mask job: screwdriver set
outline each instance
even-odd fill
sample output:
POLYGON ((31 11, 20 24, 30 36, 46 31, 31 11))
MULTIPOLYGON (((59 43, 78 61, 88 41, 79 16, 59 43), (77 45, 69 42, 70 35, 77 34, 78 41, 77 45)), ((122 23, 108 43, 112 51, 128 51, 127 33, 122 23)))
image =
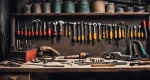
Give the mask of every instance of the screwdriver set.
MULTIPOLYGON (((117 45, 119 47, 117 44, 118 44, 118 41, 123 39, 127 42, 130 40, 143 40, 147 39, 147 30, 146 23, 145 19, 141 24, 142 25, 130 26, 124 22, 120 22, 119 24, 107 24, 87 22, 82 21, 76 22, 66 22, 61 20, 52 22, 43 22, 39 19, 35 19, 34 21, 33 19, 31 25, 27 26, 26 23, 27 22, 24 22, 24 26, 22 28, 19 24, 19 20, 18 23, 16 31, 16 35, 18 38, 19 39, 26 39, 30 41, 31 43, 32 39, 43 39, 59 37, 70 37, 72 40, 74 46, 77 43, 83 43, 88 44, 92 43, 92 45, 95 45, 96 43, 102 41, 100 40, 105 40, 111 44, 113 40, 114 42, 115 40, 115 45, 117 45)), ((19 44, 20 41, 21 40, 17 40, 19 44)))

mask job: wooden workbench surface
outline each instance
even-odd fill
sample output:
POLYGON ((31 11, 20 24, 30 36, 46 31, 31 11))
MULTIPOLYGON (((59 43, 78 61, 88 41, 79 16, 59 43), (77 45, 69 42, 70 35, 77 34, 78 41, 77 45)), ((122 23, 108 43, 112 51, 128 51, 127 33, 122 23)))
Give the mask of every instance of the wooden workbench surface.
MULTIPOLYGON (((129 61, 127 65, 117 65, 113 67, 92 67, 89 65, 85 65, 79 66, 76 64, 72 64, 72 66, 67 64, 64 64, 65 67, 46 67, 34 65, 28 65, 26 64, 31 64, 31 62, 28 62, 24 64, 20 67, 6 67, 0 66, 0 72, 126 72, 141 71, 150 71, 150 65, 138 66, 129 66, 129 62, 130 63, 129 61)), ((50 65, 54 65, 53 64, 57 65, 61 64, 57 62, 50 62, 46 64, 50 65)), ((41 63, 34 63, 37 64, 43 64, 41 63)), ((120 62, 124 62, 126 61, 122 61, 120 62)))

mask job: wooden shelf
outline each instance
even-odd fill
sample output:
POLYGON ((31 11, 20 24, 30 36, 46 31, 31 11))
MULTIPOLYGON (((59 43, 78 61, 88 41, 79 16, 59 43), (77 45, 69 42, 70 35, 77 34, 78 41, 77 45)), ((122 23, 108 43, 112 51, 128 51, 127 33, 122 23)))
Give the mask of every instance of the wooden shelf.
POLYGON ((130 13, 126 12, 128 13, 32 13, 28 14, 22 13, 15 13, 10 15, 15 16, 140 16, 149 15, 149 13, 147 12, 141 13, 133 12, 135 13, 130 13))

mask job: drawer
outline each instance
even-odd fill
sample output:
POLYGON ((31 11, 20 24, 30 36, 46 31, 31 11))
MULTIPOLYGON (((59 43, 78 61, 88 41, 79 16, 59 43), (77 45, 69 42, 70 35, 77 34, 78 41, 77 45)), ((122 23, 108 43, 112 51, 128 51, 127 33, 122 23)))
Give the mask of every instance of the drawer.
POLYGON ((15 73, 17 74, 13 73, 0 73, 0 80, 30 80, 30 74, 26 73, 25 74, 19 73, 15 73))

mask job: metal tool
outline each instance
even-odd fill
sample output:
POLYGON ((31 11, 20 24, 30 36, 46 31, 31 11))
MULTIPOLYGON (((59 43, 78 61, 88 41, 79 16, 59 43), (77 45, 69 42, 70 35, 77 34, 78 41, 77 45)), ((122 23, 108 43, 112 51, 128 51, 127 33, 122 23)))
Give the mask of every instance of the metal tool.
POLYGON ((79 53, 79 55, 75 55, 65 56, 64 59, 84 59, 88 57, 89 57, 89 53, 88 53, 83 52, 79 53))
POLYGON ((133 26, 134 30, 134 39, 137 39, 137 31, 136 26, 133 26))
POLYGON ((46 32, 47 27, 46 26, 46 22, 44 22, 44 24, 43 35, 45 38, 47 35, 47 30, 46 32))
POLYGON ((81 38, 80 40, 81 37, 80 32, 80 22, 77 22, 77 26, 78 38, 77 36, 78 40, 77 38, 78 42, 80 42, 81 38))
POLYGON ((53 28, 53 36, 56 37, 57 35, 57 26, 58 22, 56 21, 54 22, 53 23, 54 27, 53 28))
POLYGON ((114 28, 114 37, 116 41, 118 37, 117 30, 117 25, 115 24, 113 24, 114 28))
POLYGON ((118 29, 118 39, 121 39, 122 38, 121 33, 121 26, 119 24, 118 29))
POLYGON ((60 64, 59 65, 55 65, 43 64, 33 64, 29 63, 31 64, 27 63, 24 65, 33 65, 37 66, 50 67, 64 67, 64 65, 60 64))
MULTIPOLYGON (((68 28, 68 37, 72 36, 71 35, 71 25, 69 25, 68 28)), ((70 22, 69 21, 69 23, 70 23, 70 22)))
POLYGON ((24 36, 27 37, 27 26, 25 21, 24 33, 24 36))
POLYGON ((121 24, 121 27, 122 39, 126 38, 125 37, 125 35, 124 24, 125 26, 124 22, 121 22, 120 26, 121 24))
POLYGON ((64 21, 60 20, 58 23, 60 24, 59 35, 60 36, 62 37, 63 35, 63 29, 64 21))
POLYGON ((105 28, 106 40, 109 40, 109 36, 108 29, 108 23, 107 25, 106 23, 105 28))
POLYGON ((147 39, 147 32, 146 25, 146 21, 144 19, 143 23, 144 31, 144 39, 147 39))
POLYGON ((141 25, 139 25, 138 28, 138 35, 137 36, 139 40, 141 37, 141 25))
POLYGON ((40 24, 39 27, 39 37, 42 37, 43 33, 42 35, 42 24, 40 24))
POLYGON ((84 31, 85 39, 85 43, 87 43, 88 39, 88 33, 87 24, 89 23, 85 22, 84 23, 84 31))
POLYGON ((81 21, 81 42, 83 42, 85 38, 84 33, 84 23, 85 22, 81 21))
POLYGON ((47 31, 48 37, 50 37, 52 33, 51 30, 51 22, 48 22, 48 33, 47 31))
POLYGON ((77 40, 76 33, 76 22, 71 22, 69 23, 73 25, 73 33, 72 31, 73 36, 72 37, 73 44, 74 46, 77 40))
POLYGON ((16 33, 19 38, 21 33, 19 25, 19 21, 18 20, 17 32, 18 33, 16 33))
POLYGON ((38 37, 39 35, 39 28, 38 30, 39 26, 39 23, 42 21, 40 19, 36 19, 32 21, 32 23, 36 23, 35 30, 35 36, 38 37))
POLYGON ((98 23, 98 40, 100 41, 102 39, 101 32, 101 23, 98 23))
POLYGON ((27 34, 30 39, 31 37, 31 30, 32 26, 30 26, 29 25, 27 34))
POLYGON ((91 29, 92 23, 90 22, 88 23, 89 27, 88 34, 89 42, 93 41, 92 40, 92 33, 91 29))
POLYGON ((128 42, 129 38, 129 26, 127 24, 125 28, 126 28, 126 32, 125 30, 126 34, 126 42, 128 42))
POLYGON ((149 56, 144 49, 140 41, 136 40, 133 41, 133 42, 138 44, 140 47, 142 54, 143 57, 148 58, 149 58, 149 56))
POLYGON ((112 38, 113 40, 113 35, 112 26, 110 23, 109 28, 109 43, 111 43, 112 38))
POLYGON ((97 37, 96 32, 97 23, 93 23, 93 45, 95 45, 97 37))
POLYGON ((103 39, 107 38, 106 37, 105 30, 105 25, 104 23, 102 27, 103 39))
POLYGON ((34 26, 32 24, 31 29, 31 34, 33 38, 35 36, 34 31, 34 26))
POLYGON ((65 30, 65 37, 69 36, 68 35, 68 26, 67 22, 64 22, 65 30))
POLYGON ((133 39, 133 28, 134 27, 130 26, 130 39, 133 39))

